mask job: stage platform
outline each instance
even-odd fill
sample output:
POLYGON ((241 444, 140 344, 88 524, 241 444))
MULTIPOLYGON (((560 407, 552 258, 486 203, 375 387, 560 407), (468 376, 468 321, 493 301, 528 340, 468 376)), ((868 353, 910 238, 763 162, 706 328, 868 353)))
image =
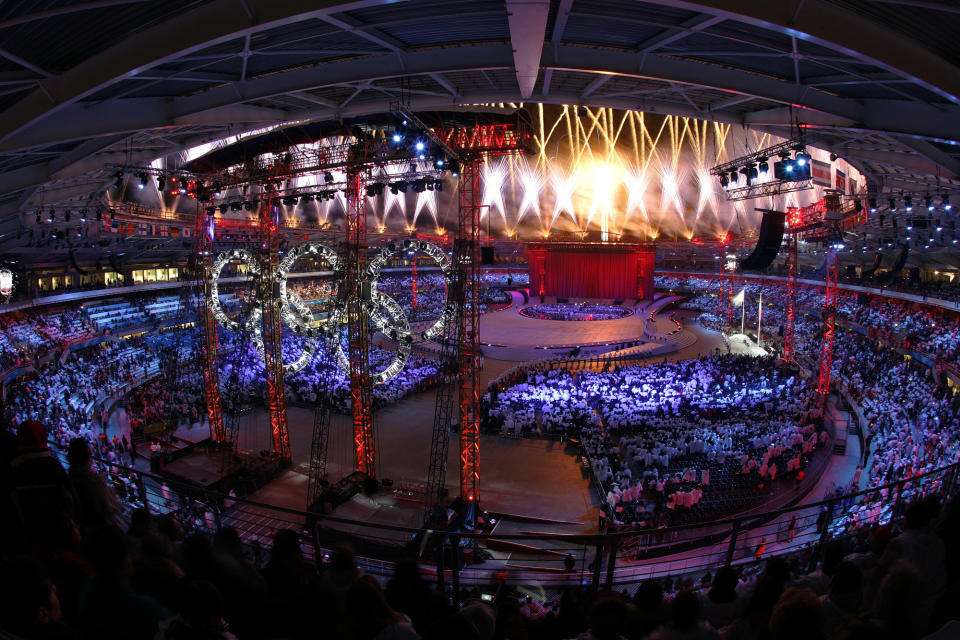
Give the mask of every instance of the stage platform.
MULTIPOLYGON (((483 353, 486 358, 513 361, 524 361, 563 356, 576 347, 581 347, 581 356, 594 355, 619 348, 624 344, 642 340, 646 321, 645 305, 634 306, 626 303, 622 306, 635 312, 631 315, 621 319, 580 322, 569 322, 531 318, 520 314, 521 308, 538 304, 538 297, 524 305, 522 296, 514 293, 514 304, 507 310, 486 314, 480 318, 479 329, 483 353)), ((601 304, 610 304, 611 300, 589 300, 601 304)))

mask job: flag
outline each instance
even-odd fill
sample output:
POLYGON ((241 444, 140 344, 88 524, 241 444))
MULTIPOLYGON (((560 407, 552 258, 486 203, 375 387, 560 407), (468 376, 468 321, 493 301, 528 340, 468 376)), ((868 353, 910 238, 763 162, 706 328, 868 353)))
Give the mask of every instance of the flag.
POLYGON ((845 192, 847 187, 846 180, 846 174, 838 168, 835 168, 835 184, 834 188, 842 192, 845 192))
POLYGON ((733 305, 738 307, 744 305, 745 293, 745 286, 733 297, 732 301, 733 305))
POLYGON ((814 159, 811 164, 813 184, 826 187, 831 187, 831 168, 829 163, 819 161, 814 159))

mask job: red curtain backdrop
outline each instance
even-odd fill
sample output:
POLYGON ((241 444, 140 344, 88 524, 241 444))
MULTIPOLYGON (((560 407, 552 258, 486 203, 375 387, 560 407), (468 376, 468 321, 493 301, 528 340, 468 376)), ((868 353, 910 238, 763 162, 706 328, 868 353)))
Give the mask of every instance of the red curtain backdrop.
POLYGON ((655 251, 656 250, 648 247, 640 248, 638 255, 638 266, 636 286, 636 297, 643 299, 652 299, 654 291, 655 251))
POLYGON ((529 296, 536 296, 545 295, 545 289, 546 283, 541 279, 541 274, 544 270, 547 250, 543 249, 528 249, 528 266, 530 283, 529 292, 529 296))
POLYGON ((637 271, 638 255, 634 253, 558 252, 551 251, 547 253, 545 269, 546 294, 566 298, 594 298, 633 299, 637 292, 637 271))

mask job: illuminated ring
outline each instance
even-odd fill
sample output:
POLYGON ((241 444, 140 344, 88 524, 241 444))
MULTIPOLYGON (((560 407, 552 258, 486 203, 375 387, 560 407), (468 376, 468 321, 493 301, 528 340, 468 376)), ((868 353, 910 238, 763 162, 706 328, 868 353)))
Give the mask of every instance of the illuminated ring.
POLYGON ((245 250, 240 249, 219 253, 214 261, 210 271, 211 293, 208 303, 217 322, 224 328, 233 332, 239 332, 256 328, 262 316, 262 310, 258 304, 253 307, 241 323, 228 317, 221 307, 219 296, 219 287, 218 283, 223 267, 231 261, 238 260, 247 264, 251 274, 259 276, 260 268, 256 259, 245 250))
MULTIPOLYGON (((319 255, 327 260, 334 272, 341 274, 342 265, 339 255, 329 247, 320 243, 305 243, 297 246, 290 250, 278 266, 276 277, 279 283, 280 307, 281 321, 295 333, 305 338, 302 352, 294 362, 284 365, 285 372, 292 373, 302 370, 316 354, 319 343, 318 336, 320 329, 308 326, 312 321, 312 313, 296 293, 287 290, 287 276, 294 263, 302 257, 309 255, 319 255)), ((263 354, 262 340, 256 332, 258 349, 263 354)), ((331 325, 327 329, 335 331, 337 325, 331 325)), ((328 319, 328 326, 333 321, 328 319)))
MULTIPOLYGON (((380 384, 393 378, 403 370, 409 360, 413 341, 406 316, 399 305, 391 298, 377 293, 372 295, 371 304, 363 303, 371 320, 378 331, 385 334, 396 342, 395 358, 381 371, 370 375, 374 384, 380 384), (381 314, 375 312, 373 307, 382 305, 395 318, 401 320, 399 329, 386 321, 381 314)), ((349 375, 350 371, 349 359, 343 348, 338 329, 344 325, 346 311, 345 306, 338 306, 332 315, 327 327, 328 341, 334 345, 337 363, 340 369, 349 375)))
MULTIPOLYGON (((387 299, 393 302, 389 297, 379 293, 376 286, 381 270, 388 260, 405 251, 422 252, 431 257, 440 268, 447 285, 444 304, 439 319, 430 327, 420 334, 422 340, 431 340, 442 334, 454 319, 457 312, 449 298, 452 279, 452 261, 441 247, 425 241, 413 239, 405 239, 399 248, 395 243, 390 243, 379 252, 369 264, 366 270, 366 276, 371 285, 371 290, 376 293, 373 297, 374 307, 389 307, 389 303, 382 303, 382 300, 387 299), (375 299, 378 294, 380 301, 375 299)), ((399 327, 388 324, 383 317, 371 310, 371 317, 378 329, 390 336, 390 330, 396 330, 398 335, 404 335, 403 331, 409 334, 409 325, 404 314, 403 326, 399 327), (378 322, 383 324, 386 328, 379 326, 378 322)))
POLYGON ((294 263, 301 258, 310 255, 318 255, 326 260, 337 275, 342 277, 342 262, 339 255, 332 249, 320 243, 305 243, 297 246, 290 250, 279 265, 276 276, 279 283, 281 306, 281 316, 284 323, 294 332, 300 335, 311 337, 316 336, 316 329, 308 326, 309 321, 312 317, 312 313, 296 294, 287 290, 287 276, 294 263))

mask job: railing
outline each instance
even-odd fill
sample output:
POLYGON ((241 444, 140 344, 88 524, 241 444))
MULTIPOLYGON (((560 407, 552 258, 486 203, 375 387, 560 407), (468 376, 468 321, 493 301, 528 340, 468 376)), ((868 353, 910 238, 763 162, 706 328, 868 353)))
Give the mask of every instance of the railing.
POLYGON ((698 573, 728 564, 749 566, 772 555, 795 555, 803 559, 813 557, 819 546, 829 540, 855 535, 859 528, 883 524, 898 525, 908 501, 932 494, 952 496, 958 488, 958 464, 890 484, 816 502, 760 513, 744 513, 717 521, 653 529, 633 527, 603 534, 502 534, 440 531, 358 521, 276 506, 192 486, 146 472, 99 460, 98 469, 113 483, 127 510, 145 506, 155 513, 175 515, 187 531, 211 533, 223 526, 235 527, 255 558, 264 558, 272 533, 285 528, 300 531, 305 552, 321 563, 337 543, 350 540, 358 548, 358 564, 367 574, 391 576, 396 560, 412 551, 418 555, 425 573, 441 585, 486 585, 504 574, 509 582, 554 588, 576 585, 624 587, 650 578, 698 573), (457 546, 468 564, 450 563, 450 548, 457 546), (480 548, 491 558, 474 564, 480 548))

